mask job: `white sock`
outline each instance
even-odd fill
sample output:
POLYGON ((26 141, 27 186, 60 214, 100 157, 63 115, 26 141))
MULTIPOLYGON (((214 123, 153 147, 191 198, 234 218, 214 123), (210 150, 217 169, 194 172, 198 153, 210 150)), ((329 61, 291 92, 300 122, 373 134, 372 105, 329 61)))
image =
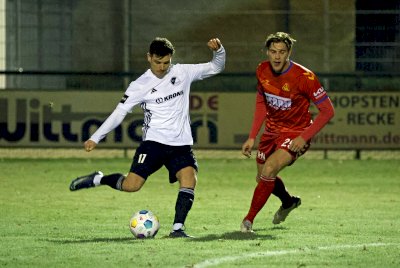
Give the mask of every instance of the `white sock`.
POLYGON ((181 229, 182 229, 183 225, 182 223, 175 223, 173 226, 173 231, 175 231, 181 229))
POLYGON ((94 177, 93 182, 95 186, 99 186, 100 184, 100 182, 103 176, 104 176, 102 172, 98 172, 100 173, 94 177))

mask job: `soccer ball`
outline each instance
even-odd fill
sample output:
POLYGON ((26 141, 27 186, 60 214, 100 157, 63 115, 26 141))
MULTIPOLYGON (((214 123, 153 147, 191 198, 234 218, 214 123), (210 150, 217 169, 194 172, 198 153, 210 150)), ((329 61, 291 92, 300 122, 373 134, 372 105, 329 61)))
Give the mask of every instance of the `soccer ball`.
POLYGON ((150 211, 146 210, 142 210, 133 214, 133 215, 130 220, 130 230, 135 237, 140 239, 147 238, 154 238, 158 231, 160 226, 159 221, 157 216, 150 211))

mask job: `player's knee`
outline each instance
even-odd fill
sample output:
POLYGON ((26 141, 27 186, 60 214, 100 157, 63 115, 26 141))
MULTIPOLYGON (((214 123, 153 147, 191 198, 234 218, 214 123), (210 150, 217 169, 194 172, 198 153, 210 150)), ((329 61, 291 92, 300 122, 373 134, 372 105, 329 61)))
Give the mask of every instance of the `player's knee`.
POLYGON ((186 177, 182 177, 179 181, 181 189, 182 188, 190 188, 194 189, 197 183, 197 179, 196 176, 188 176, 186 177))
POLYGON ((179 179, 180 187, 183 188, 190 188, 194 189, 195 188, 197 183, 197 179, 196 175, 192 174, 194 175, 183 176, 179 179))
POLYGON ((123 191, 130 192, 136 192, 140 190, 144 184, 145 180, 141 177, 135 174, 132 175, 131 172, 125 179, 122 186, 123 190, 123 191))
POLYGON ((197 181, 197 177, 196 170, 192 167, 188 167, 181 169, 176 175, 176 176, 180 184, 180 187, 189 188, 195 188, 197 181))
POLYGON ((277 174, 277 169, 271 165, 265 165, 263 170, 262 173, 263 176, 268 178, 272 178, 276 176, 277 174))

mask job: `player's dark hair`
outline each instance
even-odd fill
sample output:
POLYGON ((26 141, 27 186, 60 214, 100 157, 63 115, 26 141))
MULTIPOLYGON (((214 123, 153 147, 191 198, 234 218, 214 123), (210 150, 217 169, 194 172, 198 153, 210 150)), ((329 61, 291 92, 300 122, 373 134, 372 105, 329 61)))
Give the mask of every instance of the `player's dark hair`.
POLYGON ((157 37, 151 42, 150 46, 149 51, 150 56, 154 54, 163 57, 170 54, 173 55, 175 51, 175 50, 172 44, 168 39, 159 37, 157 37))
POLYGON ((288 33, 282 32, 276 32, 278 33, 271 34, 267 37, 265 42, 265 46, 264 48, 268 49, 272 43, 282 42, 285 43, 289 51, 290 51, 293 45, 296 41, 295 39, 291 37, 288 33))

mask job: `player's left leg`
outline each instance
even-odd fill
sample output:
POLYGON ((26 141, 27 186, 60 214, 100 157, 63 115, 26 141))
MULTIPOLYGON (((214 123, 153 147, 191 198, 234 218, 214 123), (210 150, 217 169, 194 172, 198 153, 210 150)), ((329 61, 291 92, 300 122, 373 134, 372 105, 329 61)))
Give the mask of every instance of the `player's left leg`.
POLYGON ((285 220, 290 212, 301 205, 301 198, 297 196, 292 196, 291 199, 291 204, 285 208, 282 204, 279 208, 274 215, 273 221, 273 224, 278 224, 284 221, 286 221, 285 220))
MULTIPOLYGON (((290 195, 285 186, 282 179, 277 176, 276 179, 273 194, 279 197, 282 203, 282 204, 279 208, 274 215, 272 222, 274 224, 278 224, 285 221, 290 212, 301 205, 301 198, 298 196, 294 196, 290 195)), ((296 153, 288 150, 288 151, 292 156, 292 161, 289 166, 293 164, 300 156, 307 152, 310 146, 310 142, 309 141, 301 151, 296 153)), ((297 135, 295 132, 290 138, 296 137, 297 135)))
POLYGON ((185 225, 185 221, 191 208, 192 207, 195 195, 194 193, 197 181, 197 177, 198 165, 190 146, 178 146, 170 148, 169 157, 170 160, 165 163, 166 168, 169 169, 170 183, 179 182, 179 190, 175 206, 175 215, 172 230, 169 236, 174 238, 177 237, 191 237, 185 233, 184 229, 185 225))
POLYGON ((292 203, 292 197, 288 191, 281 177, 277 176, 276 177, 275 182, 275 186, 273 190, 272 194, 278 197, 280 200, 283 206, 286 207, 290 206, 292 203))
POLYGON ((173 230, 170 234, 170 237, 191 237, 184 232, 184 224, 188 214, 193 204, 194 200, 194 192, 197 180, 196 171, 192 166, 181 169, 176 176, 180 184, 178 195, 176 202, 175 209, 175 215, 174 219, 173 230))

